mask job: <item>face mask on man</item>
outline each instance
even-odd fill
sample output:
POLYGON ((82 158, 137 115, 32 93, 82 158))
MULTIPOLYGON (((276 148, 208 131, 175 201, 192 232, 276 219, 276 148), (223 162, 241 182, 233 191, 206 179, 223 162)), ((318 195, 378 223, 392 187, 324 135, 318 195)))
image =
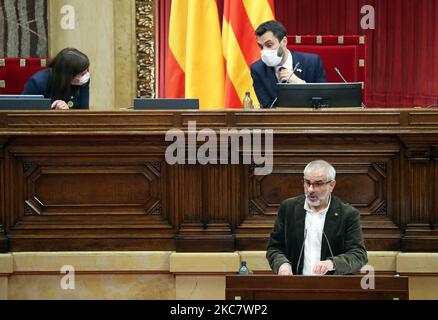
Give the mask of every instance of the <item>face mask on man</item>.
POLYGON ((261 53, 261 58, 264 63, 269 67, 275 67, 279 65, 280 64, 284 54, 284 50, 282 46, 280 46, 277 50, 267 49, 262 50, 261 53))
POLYGON ((72 82, 71 83, 72 85, 81 86, 87 83, 90 79, 90 74, 91 73, 87 72, 85 74, 78 78, 78 77, 73 78, 72 82))

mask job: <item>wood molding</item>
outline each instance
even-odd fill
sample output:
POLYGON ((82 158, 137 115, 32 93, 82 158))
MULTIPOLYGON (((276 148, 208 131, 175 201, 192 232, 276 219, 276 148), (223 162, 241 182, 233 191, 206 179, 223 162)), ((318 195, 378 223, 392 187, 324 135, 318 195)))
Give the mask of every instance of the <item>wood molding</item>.
POLYGON ((0 187, 0 227, 0 246, 4 251, 107 250, 147 250, 212 251, 264 250, 280 203, 286 198, 302 194, 301 173, 307 161, 319 158, 332 162, 338 171, 335 194, 359 209, 367 249, 382 251, 438 251, 438 126, 435 122, 438 112, 394 109, 350 111, 344 110, 304 111, 292 110, 144 111, 97 112, 93 111, 50 112, 0 112, 0 187), (255 164, 217 165, 168 165, 165 160, 166 147, 171 143, 163 139, 168 129, 177 128, 187 133, 187 122, 197 120, 197 131, 207 127, 217 132, 222 129, 274 129, 273 172, 270 176, 254 176, 255 164))

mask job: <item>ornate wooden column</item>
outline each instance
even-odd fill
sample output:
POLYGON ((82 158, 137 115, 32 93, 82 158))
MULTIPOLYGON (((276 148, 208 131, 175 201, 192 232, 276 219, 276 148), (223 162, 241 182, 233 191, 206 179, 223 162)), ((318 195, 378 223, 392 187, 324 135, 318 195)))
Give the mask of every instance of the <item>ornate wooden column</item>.
MULTIPOLYGON (((433 164, 434 174, 435 178, 433 183, 434 189, 434 196, 435 194, 434 202, 434 206, 432 207, 437 208, 438 204, 438 144, 435 144, 432 149, 432 154, 433 164)), ((438 230, 438 210, 436 208, 433 221, 433 228, 434 230, 438 230)))
POLYGON ((202 166, 198 165, 185 165, 171 166, 171 182, 169 186, 173 195, 172 211, 178 218, 178 233, 176 237, 176 251, 193 251, 194 246, 199 251, 233 251, 235 245, 230 222, 233 212, 233 203, 239 198, 231 180, 236 178, 231 172, 236 169, 229 165, 202 166))
POLYGON ((438 155, 436 143, 432 137, 418 135, 414 137, 401 137, 406 146, 407 170, 403 172, 405 183, 405 191, 403 195, 407 204, 405 209, 406 227, 402 242, 402 251, 434 251, 438 244, 437 214, 436 209, 438 198, 438 155))
POLYGON ((1 209, 0 216, 0 253, 8 252, 9 249, 8 242, 5 231, 4 226, 6 216, 5 197, 5 179, 4 156, 4 149, 3 147, 7 140, 1 140, 0 143, 0 186, 0 211, 1 209))

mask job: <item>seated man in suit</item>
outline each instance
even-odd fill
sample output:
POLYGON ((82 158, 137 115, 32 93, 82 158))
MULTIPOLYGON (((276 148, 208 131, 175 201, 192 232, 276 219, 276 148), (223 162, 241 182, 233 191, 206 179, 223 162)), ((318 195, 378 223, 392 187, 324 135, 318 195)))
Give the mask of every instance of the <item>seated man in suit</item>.
POLYGON ((251 65, 251 74, 253 81, 253 86, 260 104, 262 108, 268 108, 275 104, 277 95, 276 85, 278 82, 291 83, 315 83, 326 82, 326 77, 322 62, 318 55, 294 51, 292 52, 287 49, 287 43, 286 30, 280 22, 273 20, 262 23, 256 30, 257 41, 261 51, 261 59, 251 65), (298 64, 295 73, 291 73, 298 64))
POLYGON ((281 275, 291 275, 295 274, 314 275, 337 274, 335 275, 352 274, 360 270, 368 261, 360 224, 360 215, 356 209, 331 194, 336 184, 335 178, 336 172, 332 165, 322 160, 317 160, 309 163, 304 170, 304 195, 288 199, 281 204, 267 248, 267 258, 273 271, 281 275))

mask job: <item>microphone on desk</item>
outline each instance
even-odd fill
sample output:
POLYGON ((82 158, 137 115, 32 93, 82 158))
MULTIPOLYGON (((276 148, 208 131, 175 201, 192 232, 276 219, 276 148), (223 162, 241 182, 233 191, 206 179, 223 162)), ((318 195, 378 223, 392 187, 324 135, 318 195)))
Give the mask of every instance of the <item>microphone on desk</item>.
POLYGON ((334 67, 335 72, 337 73, 342 80, 346 83, 348 83, 344 77, 343 76, 339 69, 336 67, 334 67))
POLYGON ((296 272, 298 275, 298 271, 300 267, 300 263, 302 256, 305 242, 307 234, 307 229, 305 229, 304 232, 304 237, 302 245, 300 251, 300 253, 297 265, 296 272))
POLYGON ((335 270, 334 261, 334 255, 329 241, 327 236, 326 235, 324 231, 323 230, 323 234, 327 242, 328 246, 331 256, 333 264, 333 270, 329 270, 329 271, 333 271, 335 270))
MULTIPOLYGON (((348 82, 344 77, 338 68, 335 65, 334 69, 335 71, 338 75, 344 82, 344 83, 348 83, 348 82)), ((364 103, 362 101, 361 103, 362 109, 365 109, 366 107, 364 103)))
POLYGON ((269 109, 272 109, 274 104, 275 104, 276 100, 277 102, 278 97, 276 97, 270 106, 269 109))

